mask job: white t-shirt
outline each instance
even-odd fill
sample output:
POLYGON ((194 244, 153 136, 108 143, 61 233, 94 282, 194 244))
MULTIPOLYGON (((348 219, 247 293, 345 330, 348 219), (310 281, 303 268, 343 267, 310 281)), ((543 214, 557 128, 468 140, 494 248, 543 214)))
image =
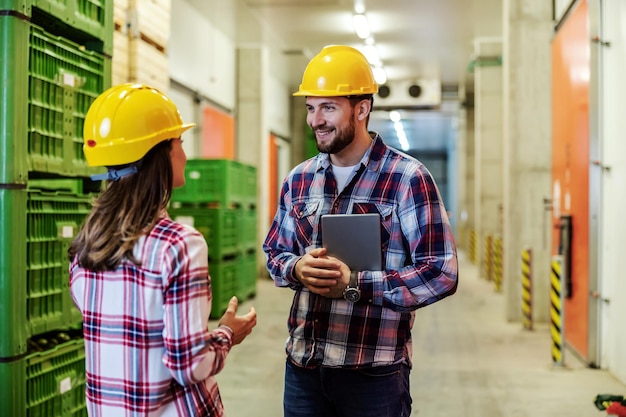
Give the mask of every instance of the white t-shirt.
POLYGON ((354 170, 359 164, 356 165, 343 167, 332 165, 332 169, 337 183, 338 193, 341 193, 343 189, 344 189, 351 174, 354 170))

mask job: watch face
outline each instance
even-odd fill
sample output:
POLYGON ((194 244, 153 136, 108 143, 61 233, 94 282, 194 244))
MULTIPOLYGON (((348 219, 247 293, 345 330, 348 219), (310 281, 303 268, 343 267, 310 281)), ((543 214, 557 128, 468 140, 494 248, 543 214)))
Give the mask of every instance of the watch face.
POLYGON ((348 301, 353 302, 357 302, 360 298, 360 291, 356 288, 347 288, 344 294, 344 298, 348 301))

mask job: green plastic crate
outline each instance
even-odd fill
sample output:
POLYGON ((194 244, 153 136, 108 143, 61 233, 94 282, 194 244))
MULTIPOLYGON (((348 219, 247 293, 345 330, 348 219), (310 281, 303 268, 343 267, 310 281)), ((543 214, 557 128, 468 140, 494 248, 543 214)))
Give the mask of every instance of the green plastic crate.
POLYGON ((251 198, 249 194, 250 185, 249 172, 244 165, 236 161, 221 159, 193 159, 187 161, 185 172, 186 184, 182 187, 174 189, 172 196, 172 202, 189 203, 214 203, 216 207, 228 208, 239 207, 249 204, 251 198))
POLYGON ((257 289, 257 255, 255 252, 251 252, 237 259, 237 275, 236 294, 239 300, 242 301, 255 296, 257 289))
POLYGON ((69 178, 63 178, 61 179, 40 179, 30 180, 28 184, 28 188, 44 191, 55 192, 59 191, 68 192, 77 195, 83 195, 83 179, 69 178))
POLYGON ((74 304, 70 294, 68 268, 67 249, 77 233, 82 223, 91 210, 92 195, 78 195, 62 191, 51 192, 42 190, 30 189, 27 204, 27 266, 26 270, 27 286, 27 317, 29 324, 29 335, 35 335, 55 329, 76 325, 82 321, 81 314, 74 304))
POLYGON ((89 178, 56 178, 51 179, 30 179, 28 183, 28 189, 52 192, 64 192, 79 196, 89 195, 91 197, 95 197, 102 189, 104 181, 93 181, 89 178))
POLYGON ((0 0, 0 10, 12 11, 43 27, 47 30, 63 34, 73 41, 85 46, 91 50, 111 55, 113 51, 113 35, 114 27, 113 10, 114 0, 0 0))
POLYGON ((41 28, 26 21, 13 16, 0 16, 0 31, 3 35, 0 39, 0 78, 11 81, 3 85, 3 99, 0 104, 0 183, 11 184, 23 184, 27 182, 30 172, 50 173, 72 177, 85 177, 102 171, 102 168, 88 168, 82 149, 83 142, 82 133, 85 116, 90 105, 100 93, 111 85, 111 59, 101 54, 85 50, 81 46, 62 37, 52 35, 41 28))
MULTIPOLYGON (((57 340, 59 333, 43 335, 59 344, 49 343, 50 348, 40 351, 30 351, 28 355, 11 362, 0 363, 0 404, 2 404, 2 415, 14 417, 70 417, 87 416, 87 412, 85 400, 85 361, 84 340, 75 333, 69 332, 64 332, 70 339, 57 340)), ((31 341, 31 346, 36 346, 38 341, 31 341)))
MULTIPOLYGON (((80 313, 72 301, 69 286, 67 250, 84 219, 91 209, 92 194, 79 195, 68 191, 49 191, 42 189, 0 189, 0 273, 0 359, 24 354, 28 337, 56 329, 74 326, 82 322, 80 313)), ((45 188, 45 180, 31 182, 28 186, 45 188)), ((68 188, 75 187, 69 181, 65 181, 68 188)), ((60 180, 51 180, 54 184, 61 185, 60 180)))
POLYGON ((169 213, 173 220, 193 227, 199 231, 204 237, 208 245, 209 259, 215 261, 235 257, 240 253, 240 241, 238 221, 238 210, 234 209, 183 206, 177 207, 174 206, 169 209, 169 213))
POLYGON ((26 318, 26 228, 27 216, 26 209, 27 193, 25 189, 0 189, 0 344, 0 358, 7 358, 26 353, 26 343, 28 336, 28 324, 26 318))
POLYGON ((0 183, 20 183, 25 184, 28 178, 27 156, 28 132, 28 107, 29 75, 28 71, 29 51, 29 36, 31 25, 26 21, 10 16, 0 16, 0 67, 0 79, 10 81, 2 83, 3 94, 0 103, 0 183))
POLYGON ((223 315, 227 308, 231 297, 236 295, 237 287, 237 259, 230 259, 209 263, 209 274, 211 278, 212 302, 212 307, 210 315, 211 319, 218 319, 223 315))
POLYGON ((256 251, 259 245, 257 241, 257 219, 258 221, 257 211, 254 209, 245 210, 244 208, 237 211, 238 239, 240 248, 240 252, 245 254, 256 251))
POLYGON ((257 168, 249 165, 241 165, 242 177, 242 196, 243 204, 244 208, 252 210, 256 209, 257 203, 257 198, 258 194, 257 187, 257 168))

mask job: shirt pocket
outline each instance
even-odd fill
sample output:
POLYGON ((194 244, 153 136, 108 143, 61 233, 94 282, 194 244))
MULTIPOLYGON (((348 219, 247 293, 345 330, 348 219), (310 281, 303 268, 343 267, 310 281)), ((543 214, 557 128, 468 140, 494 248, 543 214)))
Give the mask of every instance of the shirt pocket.
POLYGON ((296 238, 301 249, 305 249, 311 246, 317 234, 315 228, 317 224, 318 210, 320 206, 320 201, 306 201, 308 202, 297 203, 292 207, 291 216, 294 220, 296 238))
POLYGON ((354 202, 352 209, 352 213, 358 214, 373 213, 378 213, 381 217, 381 244, 383 253, 388 249, 392 231, 394 206, 393 205, 368 202, 354 202))

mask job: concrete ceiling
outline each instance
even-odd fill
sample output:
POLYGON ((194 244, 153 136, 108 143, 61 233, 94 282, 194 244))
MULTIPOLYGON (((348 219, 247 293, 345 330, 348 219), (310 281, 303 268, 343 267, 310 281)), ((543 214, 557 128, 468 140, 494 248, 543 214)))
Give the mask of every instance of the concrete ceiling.
MULTIPOLYGON (((473 81, 467 69, 472 58, 475 38, 501 36, 501 0, 357 0, 363 4, 378 50, 389 80, 399 80, 421 78, 437 78, 445 85, 458 85, 465 90, 473 81)), ((345 44, 360 48, 364 43, 354 34, 352 23, 355 0, 243 0, 243 4, 281 40, 286 53, 302 54, 302 70, 310 58, 328 44, 345 44)))
MULTIPOLYGON (((227 33, 234 28, 226 22, 237 21, 236 37, 240 42, 269 41, 281 48, 291 64, 289 84, 291 89, 297 89, 304 69, 309 60, 327 44, 345 44, 359 48, 364 45, 354 32, 352 23, 355 1, 363 4, 389 82, 413 79, 437 79, 444 87, 457 88, 462 102, 467 94, 473 92, 473 75, 467 70, 474 56, 476 39, 502 37, 502 0, 236 0, 188 0, 219 27, 227 33), (260 33, 265 39, 258 39, 260 33)), ((407 122, 407 136, 413 136, 413 131, 430 131, 422 128, 426 119, 431 121, 438 118, 420 116, 421 111, 404 111, 403 116, 407 122)), ((391 125, 386 119, 388 113, 380 111, 374 114, 370 124, 386 138, 392 134, 391 125)), ((432 139, 438 141, 430 147, 442 149, 446 146, 445 139, 432 139)), ((439 117, 448 117, 442 111, 439 117)), ((415 138, 415 142, 425 141, 415 138)))

